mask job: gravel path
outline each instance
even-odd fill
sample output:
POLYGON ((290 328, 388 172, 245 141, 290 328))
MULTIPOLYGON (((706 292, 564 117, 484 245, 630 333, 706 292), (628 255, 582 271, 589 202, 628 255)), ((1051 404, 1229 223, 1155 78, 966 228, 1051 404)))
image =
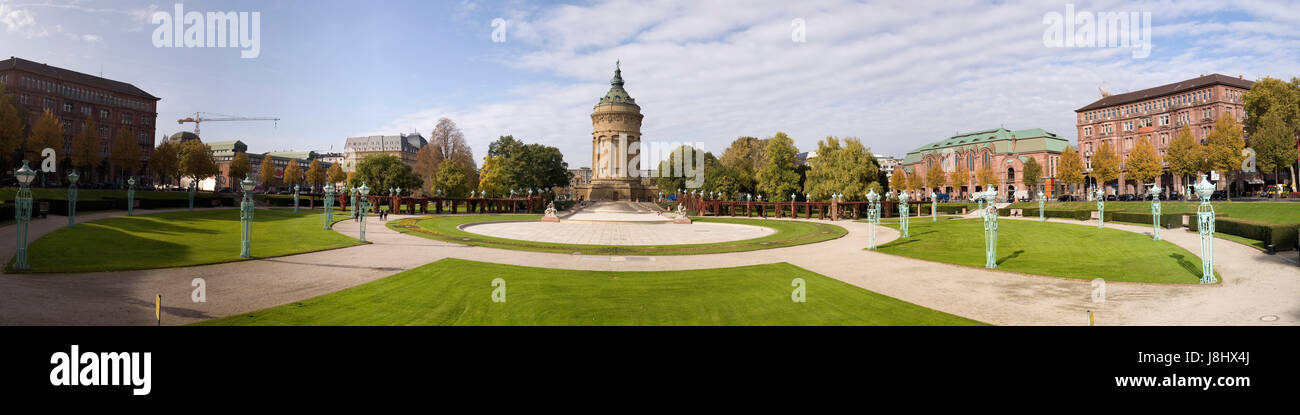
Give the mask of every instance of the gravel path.
MULTIPOLYGON (((538 253, 465 246, 396 233, 370 217, 367 230, 368 245, 275 258, 185 268, 78 274, 0 275, 0 325, 153 325, 153 295, 163 295, 163 324, 182 324, 290 303, 364 283, 448 257, 534 267, 614 271, 699 269, 786 262, 895 298, 985 322, 1002 325, 1087 325, 1087 310, 1095 311, 1098 325, 1300 325, 1300 269, 1288 261, 1230 241, 1216 240, 1217 269, 1227 282, 1213 286, 1107 283, 1105 303, 1093 303, 1091 281, 1037 276, 935 263, 866 251, 868 224, 845 221, 835 222, 850 231, 845 237, 823 243, 750 252, 685 256, 619 257, 538 253), (199 277, 206 283, 206 302, 191 302, 192 281, 199 277)), ((1199 236, 1182 230, 1166 230, 1162 237, 1199 255, 1199 236)), ((14 227, 0 228, 0 255, 13 256, 14 227)), ((57 228, 62 216, 32 223, 32 239, 57 228)), ((356 221, 336 223, 334 230, 353 237, 359 232, 356 221)), ((898 232, 881 226, 877 231, 879 244, 898 238, 898 232)), ((1112 228, 1149 233, 1149 227, 1108 223, 1112 228)), ((103 213, 81 216, 88 220, 114 215, 103 213)), ((1094 227, 1096 222, 1062 221, 1094 227)), ((808 301, 816 301, 816 292, 809 292, 808 301)), ((407 217, 393 214, 390 220, 407 217)))

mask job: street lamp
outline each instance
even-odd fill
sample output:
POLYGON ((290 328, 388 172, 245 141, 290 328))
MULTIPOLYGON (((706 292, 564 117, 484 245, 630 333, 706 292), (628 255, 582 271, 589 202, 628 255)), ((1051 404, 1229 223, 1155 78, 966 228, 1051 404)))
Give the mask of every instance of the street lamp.
POLYGON ((1153 240, 1157 241, 1161 241, 1160 232, 1160 224, 1161 204, 1159 198, 1159 196, 1162 190, 1156 183, 1148 190, 1148 194, 1152 197, 1151 209, 1153 218, 1153 240))
POLYGON ((1202 276, 1200 282, 1204 284, 1216 283, 1218 279, 1214 276, 1213 263, 1214 252, 1213 241, 1216 221, 1214 209, 1209 200, 1215 189, 1215 185, 1206 180, 1206 176, 1202 174, 1199 181, 1194 187, 1195 191, 1201 202, 1197 211, 1198 229, 1201 239, 1202 276))
POLYGON ((361 205, 359 210, 360 234, 359 242, 365 242, 365 232, 366 228, 365 217, 366 210, 369 210, 369 203, 366 197, 370 191, 370 188, 363 182, 362 186, 358 189, 358 193, 362 196, 361 205))
POLYGON ((16 170, 15 175, 21 187, 15 197, 16 206, 15 216, 17 231, 17 243, 16 258, 14 269, 19 270, 26 270, 30 269, 27 259, 27 238, 32 209, 32 194, 29 187, 37 173, 29 168, 27 160, 23 160, 23 166, 16 170))
POLYGON ((996 268, 997 237, 998 221, 998 212, 994 203, 998 196, 998 192, 990 185, 988 189, 983 193, 982 197, 986 202, 986 207, 981 211, 984 221, 984 225, 986 245, 986 262, 985 267, 991 269, 996 268))
POLYGON ((908 201, 910 197, 908 193, 904 192, 899 195, 900 229, 903 233, 902 237, 906 238, 910 236, 908 225, 908 218, 909 212, 908 201))
POLYGON ((867 212, 869 228, 869 250, 876 250, 875 243, 876 226, 879 222, 879 213, 877 210, 877 203, 879 200, 879 195, 874 192, 873 188, 866 194, 866 198, 869 204, 867 212))
POLYGON ((1039 211, 1040 221, 1045 221, 1045 216, 1044 212, 1045 204, 1045 195, 1040 189, 1037 193, 1038 202, 1039 206, 1039 211))
POLYGON ((331 230, 332 217, 333 203, 336 188, 332 183, 328 183, 324 188, 325 195, 324 206, 324 212, 325 210, 323 230, 331 230))
POLYGON ((127 182, 129 186, 128 191, 128 216, 133 216, 134 200, 134 196, 135 180, 132 176, 127 182))
POLYGON ((294 184, 294 192, 293 196, 294 204, 294 213, 299 213, 299 196, 300 188, 298 184, 294 184))
POLYGON ((69 186, 67 199, 68 201, 68 226, 72 228, 75 224, 75 220, 77 196, 78 192, 76 184, 80 176, 74 171, 73 171, 68 174, 69 186))
POLYGON ((1098 227, 1099 229, 1104 227, 1104 214, 1105 196, 1104 187, 1096 187, 1096 193, 1098 212, 1098 227))
POLYGON ((193 211, 195 194, 197 185, 197 181, 191 180, 190 184, 188 187, 187 191, 189 210, 191 212, 193 211))
POLYGON ((351 205, 352 210, 351 217, 355 220, 358 216, 358 195, 357 189, 355 186, 350 189, 351 191, 351 205))
POLYGON ((937 222, 937 194, 933 190, 930 194, 931 202, 932 222, 937 222))
POLYGON ((254 190, 256 183, 251 178, 251 173, 246 176, 246 179, 240 182, 244 195, 241 205, 241 252, 240 257, 245 258, 251 258, 251 224, 253 217, 253 203, 250 192, 254 190))

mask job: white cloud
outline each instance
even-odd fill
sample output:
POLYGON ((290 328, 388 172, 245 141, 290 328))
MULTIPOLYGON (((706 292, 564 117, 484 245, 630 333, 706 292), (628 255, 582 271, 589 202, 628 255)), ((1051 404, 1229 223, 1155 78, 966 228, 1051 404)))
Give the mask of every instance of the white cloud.
POLYGON ((7 32, 21 32, 30 31, 35 25, 35 15, 28 10, 19 8, 13 8, 6 4, 0 4, 0 23, 4 23, 7 32))
POLYGON ((1135 60, 1127 49, 1053 49, 1042 46, 1044 12, 1063 12, 1063 5, 1027 1, 993 5, 922 0, 869 5, 839 0, 750 2, 660 0, 649 2, 616 1, 500 12, 511 17, 512 38, 530 46, 498 62, 524 72, 549 74, 560 81, 522 87, 502 101, 460 108, 445 107, 416 111, 385 125, 385 132, 430 129, 439 116, 455 119, 481 157, 488 141, 505 134, 561 147, 571 165, 589 165, 591 108, 607 89, 614 60, 622 59, 626 87, 645 113, 643 132, 647 140, 704 141, 708 149, 720 153, 738 135, 768 137, 778 131, 789 132, 803 150, 815 149, 815 141, 829 135, 859 137, 879 152, 896 156, 957 132, 1002 126, 1015 129, 1040 127, 1074 140, 1074 110, 1098 99, 1097 86, 1104 81, 1116 92, 1145 88, 1210 73, 1291 77, 1300 65, 1300 33, 1295 28, 1295 16, 1266 3, 1206 1, 1078 2, 1076 10, 1109 11, 1153 11, 1154 55, 1135 60), (791 42, 790 31, 793 17, 807 21, 807 43, 791 42), (1245 13, 1247 21, 1227 21, 1225 11, 1245 13))

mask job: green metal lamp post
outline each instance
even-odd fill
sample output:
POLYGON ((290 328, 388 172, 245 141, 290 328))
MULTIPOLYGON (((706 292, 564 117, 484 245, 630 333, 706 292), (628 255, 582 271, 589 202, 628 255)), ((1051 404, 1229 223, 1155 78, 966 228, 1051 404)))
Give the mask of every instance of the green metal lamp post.
POLYGON ((1152 199, 1151 207, 1153 219, 1153 240, 1157 241, 1161 241, 1160 232, 1160 225, 1161 203, 1159 199, 1159 196, 1162 190, 1156 183, 1148 192, 1152 199))
POLYGON ((872 189, 866 194, 866 198, 869 204, 867 209, 869 233, 869 243, 868 250, 876 250, 876 226, 879 222, 879 213, 877 210, 877 206, 880 196, 872 189))
POLYGON ((1214 255, 1213 238, 1215 230, 1215 214, 1214 209, 1210 202, 1210 198, 1215 189, 1214 185, 1207 180, 1205 175, 1201 175, 1200 180, 1194 187, 1196 193, 1199 197, 1201 202, 1199 206, 1197 215, 1199 232, 1201 241, 1202 276, 1200 281, 1203 285, 1217 282, 1213 268, 1214 255))
POLYGON ((330 226, 333 221, 333 203, 335 195, 335 187, 332 183, 328 183, 324 188, 325 199, 324 202, 324 213, 325 211, 323 229, 328 230, 332 228, 330 226))
POLYGON ((351 205, 352 211, 351 216, 354 220, 358 218, 358 211, 360 210, 358 204, 358 192, 356 187, 351 187, 351 205))
POLYGON ((76 208, 76 204, 78 195, 77 182, 79 180, 79 176, 75 171, 73 171, 68 174, 69 186, 67 198, 68 202, 68 226, 71 227, 75 226, 76 208))
POLYGON ((187 191, 188 201, 188 209, 191 213, 194 207, 194 200, 197 187, 197 182, 192 180, 189 184, 187 191))
POLYGON ((994 203, 998 196, 997 191, 991 186, 983 193, 982 198, 987 202, 985 207, 981 213, 983 217, 986 240, 986 262, 985 267, 989 269, 996 268, 997 237, 998 221, 998 212, 994 203))
POLYGON ((909 210, 908 201, 910 196, 905 192, 901 192, 898 198, 899 199, 900 227, 904 238, 910 237, 908 222, 909 210))
POLYGON ((362 197, 358 211, 360 232, 359 237, 360 242, 366 242, 365 237, 366 226, 365 219, 365 214, 370 205, 367 198, 370 188, 363 182, 362 186, 357 191, 360 195, 362 197))
POLYGON ((127 182, 129 186, 127 195, 128 197, 128 216, 133 216, 134 204, 134 198, 135 180, 132 176, 127 182))
POLYGON ((1096 196, 1098 211, 1098 228, 1104 228, 1104 216, 1105 198, 1105 194, 1104 187, 1098 187, 1096 190, 1096 196))
POLYGON ((1040 222, 1045 220, 1045 216, 1044 212, 1045 206, 1045 195, 1040 189, 1036 195, 1038 199, 1039 209, 1040 222))
POLYGON ((937 194, 933 191, 930 193, 931 203, 932 222, 937 222, 937 194))
POLYGON ((22 167, 16 170, 15 175, 21 187, 15 197, 16 206, 15 214, 17 241, 16 258, 14 266, 15 270, 26 270, 30 269, 27 259, 27 242, 28 230, 32 212, 32 202, 33 198, 29 187, 37 173, 28 167, 28 161, 24 159, 22 167))
POLYGON ((240 184, 244 195, 241 204, 241 252, 240 257, 245 258, 251 258, 251 223, 253 219, 254 211, 254 206, 251 194, 257 184, 251 178, 251 173, 240 184))
POLYGON ((299 185, 295 184, 294 187, 294 192, 293 196, 294 204, 294 213, 299 213, 299 203, 300 189, 299 185))

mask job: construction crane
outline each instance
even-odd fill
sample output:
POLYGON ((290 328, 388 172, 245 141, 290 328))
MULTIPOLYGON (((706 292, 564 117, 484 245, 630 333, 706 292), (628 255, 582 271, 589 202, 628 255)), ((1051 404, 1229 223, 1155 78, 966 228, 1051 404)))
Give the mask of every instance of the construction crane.
POLYGON ((178 124, 183 124, 189 122, 196 124, 194 132, 197 136, 200 131, 200 123, 212 121, 275 121, 278 128, 279 118, 269 117, 242 117, 211 113, 200 112, 196 112, 194 116, 178 120, 178 124), (215 115, 220 117, 210 117, 215 115))

